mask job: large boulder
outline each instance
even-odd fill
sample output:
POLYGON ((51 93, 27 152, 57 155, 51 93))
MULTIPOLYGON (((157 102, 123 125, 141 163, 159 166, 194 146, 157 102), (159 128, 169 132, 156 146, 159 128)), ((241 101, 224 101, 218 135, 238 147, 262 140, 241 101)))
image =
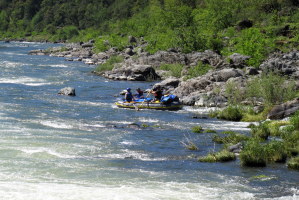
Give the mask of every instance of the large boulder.
POLYGON ((226 69, 223 69, 219 71, 216 71, 213 76, 215 78, 217 82, 225 82, 231 78, 234 78, 243 76, 243 71, 239 69, 235 69, 230 68, 226 69))
POLYGON ((180 84, 180 79, 173 77, 169 77, 171 78, 166 79, 161 82, 154 85, 153 88, 153 89, 159 87, 160 87, 166 92, 164 93, 168 93, 175 89, 177 86, 178 88, 179 82, 180 84))
POLYGON ((72 96, 76 96, 75 89, 76 88, 68 87, 64 87, 66 88, 62 88, 58 93, 58 94, 63 95, 72 96))
POLYGON ((299 98, 297 98, 293 100, 280 105, 275 106, 269 113, 267 117, 270 119, 274 120, 278 119, 282 119, 286 117, 288 117, 295 113, 295 112, 299 110, 299 98))
POLYGON ((223 58, 218 54, 210 50, 207 50, 203 52, 196 52, 190 53, 186 55, 186 64, 190 65, 191 66, 195 66, 200 62, 202 62, 204 64, 208 64, 216 68, 222 68, 226 66, 227 66, 227 64, 223 58))
POLYGON ((122 80, 137 81, 156 80, 161 78, 156 74, 154 68, 149 65, 133 65, 131 66, 116 68, 115 67, 112 71, 108 71, 103 74, 104 77, 115 80, 122 80))

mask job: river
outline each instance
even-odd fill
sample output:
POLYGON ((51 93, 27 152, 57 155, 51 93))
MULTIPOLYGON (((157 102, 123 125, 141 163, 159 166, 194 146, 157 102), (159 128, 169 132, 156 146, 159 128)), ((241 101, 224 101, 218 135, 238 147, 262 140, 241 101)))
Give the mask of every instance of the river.
POLYGON ((202 134, 191 133, 190 128, 197 125, 219 131, 232 130, 249 135, 248 123, 236 123, 203 118, 193 118, 194 115, 201 115, 208 110, 186 107, 179 111, 160 111, 146 110, 138 111, 114 107, 115 95, 127 87, 148 89, 152 83, 112 81, 92 74, 94 67, 78 62, 69 62, 57 57, 27 55, 29 51, 54 46, 54 44, 8 42, 0 42, 0 90, 0 198, 7 200, 88 200, 111 199, 129 200, 186 199, 299 199, 299 171, 288 170, 285 164, 276 164, 263 168, 246 168, 240 167, 239 161, 224 163, 201 163, 196 161, 196 157, 221 148, 211 141, 212 133, 202 134), (75 87, 77 96, 73 97, 56 95, 63 87, 75 87), (189 151, 181 144, 187 137, 198 145, 199 151, 189 151), (127 128, 132 122, 145 126, 141 129, 127 128), (258 176, 263 178, 253 178, 258 176))

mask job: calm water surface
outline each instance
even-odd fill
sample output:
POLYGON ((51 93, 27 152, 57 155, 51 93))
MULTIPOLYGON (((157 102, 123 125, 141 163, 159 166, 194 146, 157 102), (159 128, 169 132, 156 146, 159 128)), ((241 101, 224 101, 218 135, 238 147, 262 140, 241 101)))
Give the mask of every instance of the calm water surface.
POLYGON ((192 116, 206 113, 206 109, 196 109, 189 107, 177 112, 145 110, 139 111, 116 108, 113 104, 116 95, 124 88, 149 88, 151 83, 111 81, 89 73, 95 68, 78 62, 68 62, 61 58, 27 55, 30 50, 55 46, 50 44, 28 43, 0 43, 0 168, 0 198, 7 200, 61 200, 136 199, 251 199, 299 199, 299 172, 287 170, 285 164, 273 165, 266 168, 240 168, 238 160, 234 162, 209 164, 196 162, 195 157, 222 148, 211 143, 212 134, 203 134, 197 135, 190 132, 190 127, 198 125, 219 131, 233 130, 248 134, 247 124, 220 121, 213 119, 193 119, 192 116), (58 96, 57 92, 64 87, 76 87, 77 97, 58 96), (187 151, 181 143, 188 138, 199 145, 199 151, 187 151), (140 130, 125 127, 132 123, 143 124, 151 126, 140 130), (253 179, 252 177, 262 175, 268 177, 263 179, 253 179))

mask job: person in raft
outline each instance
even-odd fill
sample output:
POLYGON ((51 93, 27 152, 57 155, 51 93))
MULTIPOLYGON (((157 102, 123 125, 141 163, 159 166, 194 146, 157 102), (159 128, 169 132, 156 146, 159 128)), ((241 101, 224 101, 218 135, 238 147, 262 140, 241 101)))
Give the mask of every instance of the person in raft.
POLYGON ((162 87, 158 87, 154 88, 151 92, 154 96, 154 101, 153 99, 154 103, 156 101, 161 101, 162 95, 163 97, 163 92, 161 88, 162 87))
POLYGON ((125 95, 125 100, 128 102, 132 102, 130 101, 134 100, 134 98, 131 92, 131 88, 127 88, 125 95))
POLYGON ((139 88, 136 89, 137 93, 136 95, 135 93, 135 97, 138 99, 144 99, 144 92, 139 88))

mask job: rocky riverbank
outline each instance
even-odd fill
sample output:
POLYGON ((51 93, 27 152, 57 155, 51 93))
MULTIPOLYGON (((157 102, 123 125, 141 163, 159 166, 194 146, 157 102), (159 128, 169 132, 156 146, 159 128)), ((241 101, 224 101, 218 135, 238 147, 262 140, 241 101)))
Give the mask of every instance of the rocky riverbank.
MULTIPOLYGON (((165 93, 172 93, 178 96, 183 104, 190 105, 214 107, 225 107, 228 103, 228 97, 226 92, 226 84, 233 81, 241 91, 245 89, 247 82, 257 76, 261 76, 262 72, 273 72, 278 73, 296 81, 296 87, 299 88, 299 51, 295 50, 288 53, 284 53, 278 52, 271 55, 257 68, 246 65, 247 61, 251 57, 235 53, 228 57, 222 56, 213 51, 195 52, 186 54, 174 49, 170 49, 167 51, 159 51, 154 54, 150 54, 144 50, 146 45, 144 41, 130 36, 128 39, 131 45, 121 51, 113 47, 104 52, 94 53, 94 41, 92 40, 86 43, 77 43, 67 44, 61 47, 44 50, 38 50, 32 51, 28 54, 35 55, 47 55, 51 56, 64 57, 69 61, 81 61, 90 65, 100 65, 106 63, 112 56, 120 56, 123 58, 122 62, 115 64, 112 70, 101 72, 94 72, 97 74, 113 80, 143 81, 152 80, 162 80, 162 82, 154 85, 154 88, 159 85, 164 89, 165 93), (167 71, 159 69, 161 65, 167 65, 178 64, 182 66, 181 75, 179 78, 173 77, 167 77, 167 71), (189 71, 200 64, 210 65, 210 70, 205 74, 191 78, 187 76, 189 71)), ((256 103, 258 106, 261 102, 256 103)))

